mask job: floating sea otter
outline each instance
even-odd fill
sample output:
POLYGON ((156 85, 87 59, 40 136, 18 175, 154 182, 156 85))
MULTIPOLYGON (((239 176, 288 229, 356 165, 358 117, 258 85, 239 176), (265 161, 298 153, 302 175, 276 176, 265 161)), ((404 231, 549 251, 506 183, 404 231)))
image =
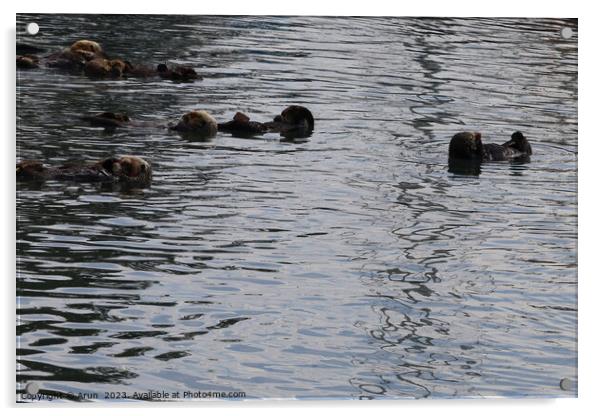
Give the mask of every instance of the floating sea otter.
POLYGON ((170 68, 165 64, 159 64, 157 67, 157 73, 161 78, 166 79, 170 79, 176 81, 189 81, 197 79, 202 79, 191 66, 175 65, 170 68))
POLYGON ((176 65, 169 67, 165 64, 161 64, 154 68, 142 65, 134 65, 125 59, 109 58, 99 43, 88 40, 78 40, 69 47, 41 59, 34 55, 27 55, 24 51, 30 50, 32 47, 17 49, 20 51, 17 57, 17 68, 22 69, 36 68, 39 62, 44 62, 46 66, 75 72, 83 72, 91 78, 124 78, 135 77, 140 78, 159 77, 176 81, 190 81, 201 78, 192 67, 181 65, 176 65))
POLYGON ((127 114, 121 113, 107 112, 103 112, 92 115, 80 117, 83 119, 81 120, 89 121, 92 126, 97 127, 103 127, 111 129, 117 127, 123 127, 129 125, 130 119, 127 114))
POLYGON ((501 145, 495 144, 483 144, 481 140, 481 134, 477 132, 473 133, 469 132, 464 132, 454 135, 449 146, 449 159, 455 159, 485 161, 501 161, 530 156, 533 153, 529 142, 521 132, 518 131, 512 134, 511 139, 501 145))
POLYGON ((279 133, 283 136, 290 139, 299 138, 305 138, 310 136, 314 128, 314 119, 312 113, 305 107, 297 105, 293 105, 284 109, 280 115, 275 117, 273 121, 265 124, 269 131, 279 133))
POLYGON ((39 59, 37 56, 33 55, 17 55, 16 58, 16 67, 20 69, 31 69, 38 68, 39 66, 39 59))
POLYGON ((177 124, 169 126, 169 128, 192 138, 200 138, 204 139, 213 137, 217 134, 218 126, 216 120, 210 115, 207 112, 199 110, 194 110, 183 115, 177 124))
POLYGON ((522 132, 518 131, 513 133, 510 140, 500 145, 496 144, 483 144, 481 140, 481 134, 477 132, 466 132, 458 133, 452 137, 449 146, 449 167, 450 171, 458 173, 469 173, 476 174, 480 173, 480 164, 484 161, 505 161, 514 160, 522 162, 529 161, 529 157, 532 153, 532 149, 530 144, 522 132))
POLYGON ((83 69, 87 62, 99 58, 107 58, 101 46, 96 42, 88 40, 79 40, 74 43, 68 48, 66 48, 59 52, 49 55, 46 59, 46 64, 48 67, 52 67, 64 69, 72 71, 79 71, 83 69))
POLYGON ((66 164, 55 167, 46 167, 41 161, 33 160, 25 160, 16 164, 16 176, 18 180, 40 181, 51 180, 57 180, 83 182, 121 182, 129 184, 143 185, 147 185, 151 182, 152 172, 151 165, 143 159, 136 156, 125 155, 111 157, 92 163, 66 164))
POLYGON ((288 139, 301 138, 309 137, 313 131, 314 127, 314 119, 312 113, 305 107, 296 105, 292 105, 284 109, 281 114, 275 117, 273 121, 265 123, 250 121, 250 118, 245 114, 238 112, 231 121, 218 124, 219 131, 229 132, 236 136, 246 137, 263 134, 269 132, 274 132, 279 133, 284 137, 288 139))

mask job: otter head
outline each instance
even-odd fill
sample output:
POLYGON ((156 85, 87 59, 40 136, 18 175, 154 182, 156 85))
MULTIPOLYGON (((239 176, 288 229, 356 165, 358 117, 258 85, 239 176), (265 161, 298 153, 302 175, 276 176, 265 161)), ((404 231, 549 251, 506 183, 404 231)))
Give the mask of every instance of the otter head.
POLYGON ((449 158, 452 159, 477 160, 481 160, 483 156, 483 147, 481 139, 481 134, 477 132, 464 132, 455 134, 452 138, 449 145, 449 158))
POLYGON ((521 131, 516 131, 511 135, 511 140, 503 144, 503 146, 509 147, 514 149, 526 155, 531 155, 532 153, 531 145, 521 131))
POLYGON ((166 64, 164 63, 158 65, 156 70, 157 70, 158 73, 167 73, 169 70, 166 64))
POLYGON ((120 181, 131 183, 146 183, 150 182, 152 174, 152 169, 150 164, 140 157, 128 155, 117 157, 110 157, 99 162, 100 166, 109 174, 113 176, 120 181))
POLYGON ((16 58, 16 66, 17 68, 28 69, 37 68, 38 66, 39 59, 35 56, 31 55, 18 55, 16 58))
POLYGON ((104 53, 101 46, 97 42, 86 40, 79 40, 72 44, 70 48, 71 52, 78 53, 84 53, 86 52, 101 56, 105 54, 104 53))
POLYGON ((16 164, 16 175, 17 179, 23 179, 27 180, 38 179, 43 179, 46 172, 46 168, 44 167, 42 162, 34 160, 25 160, 16 164))
POLYGON ((217 123, 215 119, 205 111, 200 110, 196 110, 185 114, 181 118, 178 124, 174 127, 172 129, 182 132, 191 133, 198 136, 202 136, 203 138, 207 138, 215 136, 217 132, 217 123))
POLYGON ((309 132, 313 130, 314 126, 314 119, 312 113, 305 107, 296 105, 292 105, 283 110, 281 114, 281 121, 296 126, 309 132))

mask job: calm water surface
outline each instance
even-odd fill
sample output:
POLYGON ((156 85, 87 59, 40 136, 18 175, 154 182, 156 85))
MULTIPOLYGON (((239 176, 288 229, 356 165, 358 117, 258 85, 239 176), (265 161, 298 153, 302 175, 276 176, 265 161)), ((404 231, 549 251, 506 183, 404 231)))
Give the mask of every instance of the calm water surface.
POLYGON ((104 401, 104 392, 187 391, 245 392, 247 398, 407 398, 576 396, 576 389, 561 390, 560 379, 576 380, 577 350, 577 26, 572 20, 265 17, 18 15, 18 25, 35 20, 42 30, 34 39, 17 38, 55 51, 83 37, 99 41, 110 54, 153 64, 165 61, 191 64, 205 80, 186 84, 160 80, 94 80, 45 68, 17 73, 17 160, 35 158, 54 164, 76 159, 96 160, 114 153, 139 155, 151 161, 154 171, 152 187, 140 190, 108 189, 92 184, 19 184, 17 191, 17 382, 35 381, 44 393, 96 393, 104 401), (78 122, 79 115, 100 111, 124 111, 138 120, 168 122, 193 109, 205 109, 223 122, 240 110, 264 122, 292 103, 308 106, 316 117, 316 130, 306 143, 284 143, 274 134, 250 141, 221 134, 209 142, 193 142, 159 127, 107 132, 78 122), (477 177, 448 173, 446 152, 451 135, 463 130, 480 130, 486 142, 505 142, 514 130, 523 130, 535 150, 530 164, 486 163, 477 177), (562 39, 560 29, 572 26, 573 38, 562 39))

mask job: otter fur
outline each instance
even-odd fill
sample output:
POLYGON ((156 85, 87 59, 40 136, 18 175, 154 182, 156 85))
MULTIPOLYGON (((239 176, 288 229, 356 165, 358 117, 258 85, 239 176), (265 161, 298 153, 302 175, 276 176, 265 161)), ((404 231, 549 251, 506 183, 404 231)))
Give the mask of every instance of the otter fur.
POLYGON ((450 141, 448 154, 450 160, 470 160, 479 162, 484 161, 503 161, 521 158, 528 158, 532 153, 532 149, 530 144, 522 132, 518 131, 513 133, 510 140, 502 144, 483 144, 481 133, 477 132, 463 132, 455 134, 450 141))
POLYGON ((263 123, 251 121, 249 117, 245 114, 240 112, 237 112, 231 121, 223 123, 218 123, 218 130, 221 131, 228 132, 235 136, 249 137, 267 132, 267 127, 263 123))
POLYGON ((33 55, 17 55, 16 58, 16 67, 20 69, 31 69, 38 68, 39 66, 39 59, 37 56, 33 55))
POLYGON ((158 64, 156 72, 162 79, 168 79, 176 81, 191 81, 197 79, 202 79, 196 72, 193 68, 189 66, 177 65, 170 68, 165 64, 158 64))
POLYGON ((276 116, 272 122, 264 123, 265 126, 269 132, 277 132, 287 138, 303 138, 308 137, 312 134, 314 127, 314 119, 310 110, 305 107, 297 105, 291 105, 284 109, 279 116, 276 116))
POLYGON ((66 164, 55 167, 46 167, 41 161, 33 160, 25 160, 16 164, 16 176, 18 180, 40 181, 51 180, 73 181, 80 182, 120 182, 143 185, 150 183, 152 175, 152 169, 150 164, 145 160, 137 156, 127 155, 121 156, 114 156, 91 163, 66 164))
POLYGON ((174 126, 170 126, 170 129, 184 133, 192 134, 198 137, 207 138, 213 137, 217 134, 218 128, 216 120, 206 112, 201 110, 194 110, 183 115, 178 123, 174 126))

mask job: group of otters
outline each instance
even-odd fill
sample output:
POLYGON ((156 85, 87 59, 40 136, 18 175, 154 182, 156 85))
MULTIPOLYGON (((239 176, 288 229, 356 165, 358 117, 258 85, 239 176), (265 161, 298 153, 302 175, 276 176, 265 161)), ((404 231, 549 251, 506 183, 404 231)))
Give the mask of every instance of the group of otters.
MULTIPOLYGON (((187 81, 199 78, 194 69, 186 66, 175 66, 170 68, 165 64, 159 64, 155 70, 141 66, 135 66, 123 59, 109 59, 97 42, 86 40, 79 40, 68 48, 41 59, 33 55, 16 55, 17 67, 21 69, 37 68, 43 60, 46 66, 81 72, 93 77, 112 78, 157 76, 178 81, 187 81)), ((73 163, 50 167, 37 160, 24 160, 16 164, 16 179, 33 181, 60 180, 87 182, 117 182, 142 186, 150 184, 152 173, 151 164, 138 156, 125 155, 109 157, 96 162, 73 163)), ((251 137, 271 132, 280 134, 287 139, 308 137, 313 132, 314 120, 312 113, 307 108, 297 105, 293 105, 286 108, 271 121, 265 123, 253 121, 245 114, 237 112, 231 121, 219 123, 205 111, 197 110, 184 114, 176 125, 168 125, 169 129, 197 137, 208 138, 215 136, 219 132, 228 132, 239 137, 251 137)), ((479 132, 462 132, 453 136, 449 146, 449 163, 464 163, 479 164, 484 161, 496 161, 521 159, 528 158, 532 153, 531 146, 523 134, 517 131, 513 133, 510 140, 502 144, 483 144, 479 132)), ((126 114, 105 112, 81 118, 93 125, 113 129, 118 127, 139 126, 144 124, 130 120, 126 114)))

